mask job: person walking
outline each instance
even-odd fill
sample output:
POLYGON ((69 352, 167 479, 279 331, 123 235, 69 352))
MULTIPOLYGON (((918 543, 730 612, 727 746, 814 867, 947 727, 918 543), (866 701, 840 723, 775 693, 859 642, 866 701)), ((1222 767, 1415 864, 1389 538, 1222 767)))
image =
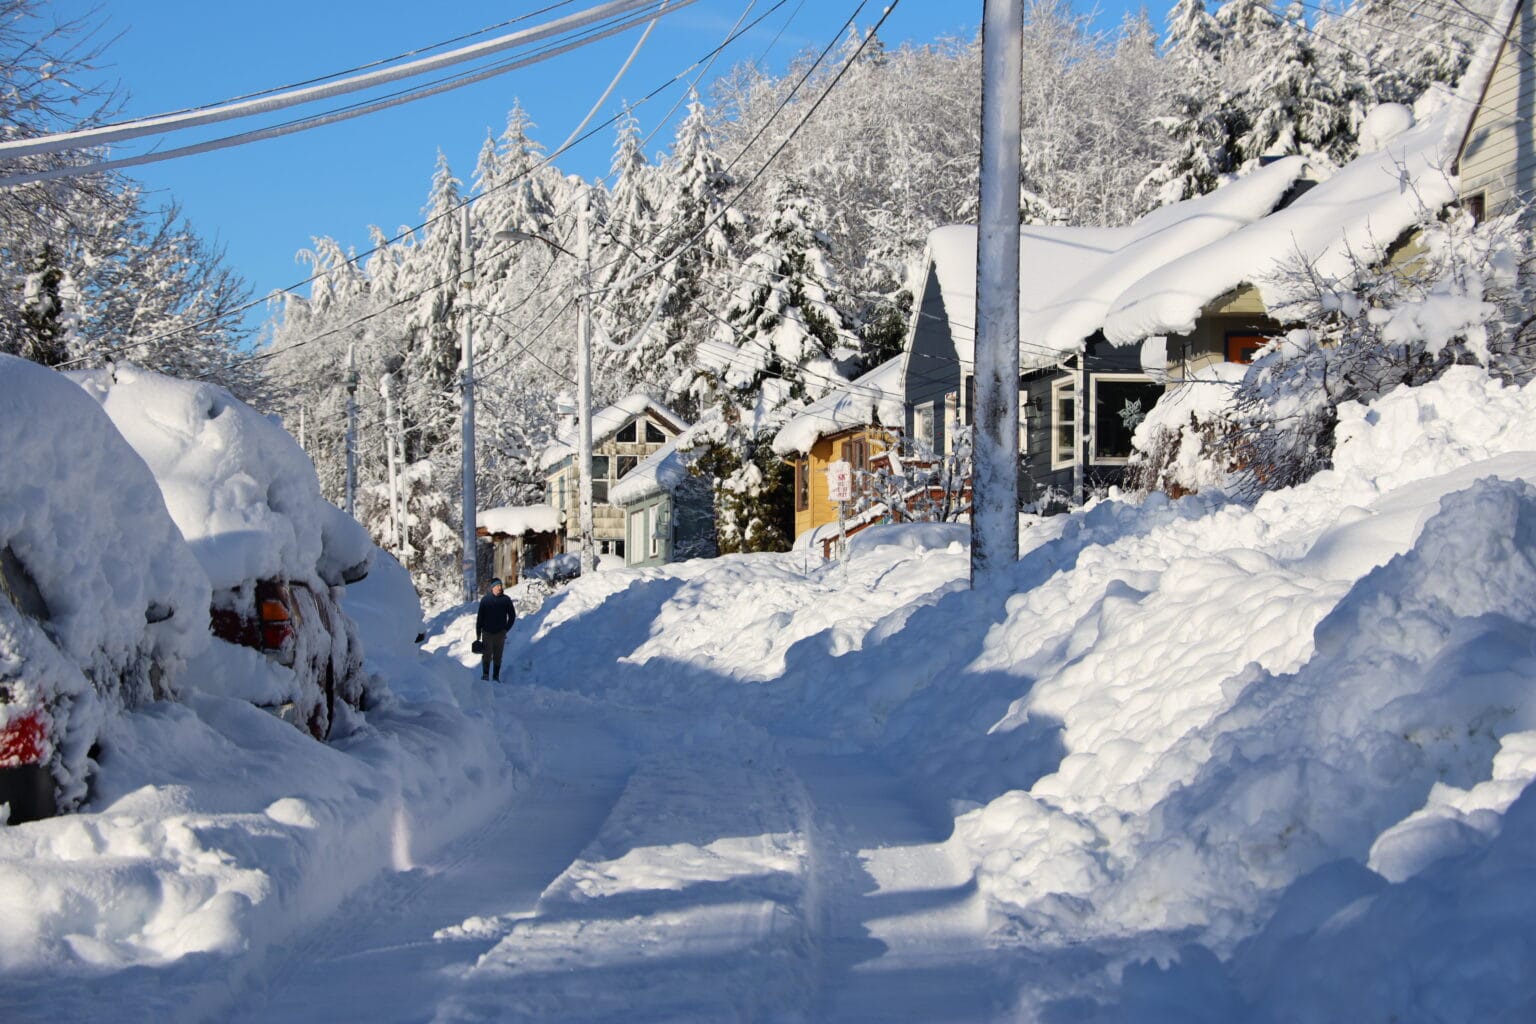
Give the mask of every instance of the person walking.
POLYGON ((513 600, 504 593, 502 581, 498 578, 490 580, 489 593, 484 596, 479 604, 476 623, 476 638, 481 642, 482 670, 481 678, 499 681, 506 635, 516 620, 516 610, 513 600))

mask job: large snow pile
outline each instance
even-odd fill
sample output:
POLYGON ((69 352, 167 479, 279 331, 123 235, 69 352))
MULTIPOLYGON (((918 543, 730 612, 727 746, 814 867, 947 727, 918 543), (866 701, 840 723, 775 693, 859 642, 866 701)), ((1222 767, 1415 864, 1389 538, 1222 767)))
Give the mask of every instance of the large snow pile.
POLYGON ((55 768, 67 803, 82 796, 86 757, 101 722, 100 697, 110 709, 174 692, 185 662, 207 642, 209 584, 174 525, 150 471, 93 403, 62 375, 23 360, 0 354, 0 452, 4 452, 4 471, 0 473, 0 546, 35 585, 46 607, 46 634, 0 595, 0 671, 12 700, 0 704, 0 716, 32 709, 38 701, 48 701, 55 740, 70 745, 55 768))
POLYGON ((153 470, 171 513, 204 568, 215 590, 230 590, 250 581, 279 577, 319 585, 341 584, 344 574, 367 562, 373 548, 363 528, 323 499, 313 465, 291 436, 276 422, 254 411, 218 386, 173 378, 120 363, 115 369, 82 372, 72 375, 105 409, 122 434, 153 470))
POLYGON ((1532 832, 1526 787, 1536 772, 1536 691, 1529 686, 1536 593, 1536 388, 1507 388, 1462 367, 1435 383, 1343 409, 1335 469, 1248 507, 1212 496, 1102 503, 1082 514, 1021 522, 1023 554, 1008 592, 969 593, 962 530, 888 528, 868 533, 846 565, 814 565, 798 554, 732 558, 579 580, 515 637, 512 654, 532 680, 664 707, 732 709, 786 734, 876 745, 949 804, 993 919, 993 941, 1056 966, 1019 972, 1017 1012, 1029 1019, 1351 1021, 1396 1010, 1404 1019, 1513 1020, 1536 999, 1536 924, 1520 842, 1532 832))

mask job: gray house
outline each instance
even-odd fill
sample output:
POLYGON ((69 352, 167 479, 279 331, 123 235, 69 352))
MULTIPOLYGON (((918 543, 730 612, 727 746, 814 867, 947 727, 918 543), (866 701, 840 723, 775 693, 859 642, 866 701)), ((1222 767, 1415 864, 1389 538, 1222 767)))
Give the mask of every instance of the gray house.
POLYGON ((1468 70, 1462 101, 1476 103, 1461 138, 1452 169, 1460 178, 1461 202, 1478 217, 1507 213, 1515 205, 1536 193, 1536 57, 1536 16, 1527 0, 1505 0, 1489 24, 1503 34, 1485 47, 1468 70))
POLYGON ((646 459, 611 488, 608 500, 623 514, 625 537, 624 551, 626 567, 654 566, 695 557, 710 557, 716 553, 712 493, 709 481, 690 474, 677 449, 685 434, 673 439, 646 459))

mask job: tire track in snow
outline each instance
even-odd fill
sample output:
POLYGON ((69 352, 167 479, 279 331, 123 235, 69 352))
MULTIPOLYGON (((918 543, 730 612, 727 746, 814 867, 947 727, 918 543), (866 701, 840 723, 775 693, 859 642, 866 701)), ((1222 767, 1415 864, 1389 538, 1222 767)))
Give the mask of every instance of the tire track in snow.
POLYGON ((998 973, 987 965, 994 959, 986 944, 987 914, 972 872, 951 839, 953 819, 886 763, 868 754, 801 756, 795 764, 813 803, 810 851, 812 872, 810 906, 820 952, 818 991, 812 1019, 828 1022, 914 1020, 931 1024, 993 1020, 1005 1014, 998 973))

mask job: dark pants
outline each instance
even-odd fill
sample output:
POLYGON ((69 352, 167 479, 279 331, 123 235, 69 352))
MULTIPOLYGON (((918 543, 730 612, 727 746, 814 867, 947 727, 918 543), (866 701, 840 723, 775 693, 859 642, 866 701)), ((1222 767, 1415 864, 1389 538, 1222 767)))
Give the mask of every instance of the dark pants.
POLYGON ((486 632, 481 635, 482 647, 482 678, 486 678, 489 672, 491 678, 498 680, 502 662, 504 646, 507 632, 486 632))

